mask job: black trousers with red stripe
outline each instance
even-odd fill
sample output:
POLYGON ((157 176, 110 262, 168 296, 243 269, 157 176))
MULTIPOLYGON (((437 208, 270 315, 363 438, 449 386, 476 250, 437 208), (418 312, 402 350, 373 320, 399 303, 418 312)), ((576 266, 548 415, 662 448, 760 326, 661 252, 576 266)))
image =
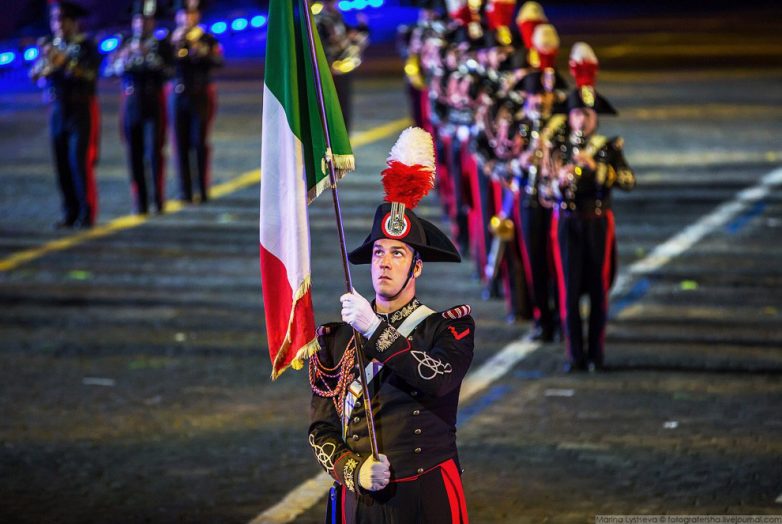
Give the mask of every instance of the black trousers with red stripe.
POLYGON ((67 225, 92 225, 95 221, 97 213, 97 191, 94 170, 97 161, 99 132, 99 114, 95 95, 72 101, 57 101, 53 104, 50 122, 52 151, 57 173, 57 178, 62 198, 62 222, 67 225))
POLYGON ((468 524, 468 519, 464 494, 458 469, 454 460, 449 460, 419 475, 393 481, 382 491, 357 495, 341 486, 337 485, 330 496, 326 519, 327 524, 468 524))
POLYGON ((521 225, 522 253, 526 280, 533 303, 533 313, 536 323, 544 332, 553 333, 554 329, 556 300, 551 300, 550 292, 554 281, 550 254, 551 250, 551 222, 552 210, 542 206, 537 201, 537 197, 529 195, 525 192, 520 205, 521 225))
POLYGON ((208 135, 216 108, 215 91, 211 84, 203 90, 181 93, 173 92, 171 98, 171 108, 175 147, 176 145, 178 175, 181 200, 189 202, 193 201, 193 171, 195 171, 201 202, 206 202, 208 198, 208 191, 210 180, 209 164, 210 158, 210 147, 208 143, 208 135), (194 153, 195 157, 195 167, 190 156, 194 153))
POLYGON ((551 226, 558 236, 555 252, 560 296, 560 312, 566 337, 567 355, 571 363, 578 367, 584 367, 589 361, 600 366, 603 362, 605 329, 608 306, 608 291, 612 280, 615 254, 614 220, 612 212, 608 210, 602 215, 585 216, 575 213, 555 213, 551 226), (590 302, 588 341, 588 351, 584 351, 582 320, 580 313, 580 297, 586 293, 590 302))

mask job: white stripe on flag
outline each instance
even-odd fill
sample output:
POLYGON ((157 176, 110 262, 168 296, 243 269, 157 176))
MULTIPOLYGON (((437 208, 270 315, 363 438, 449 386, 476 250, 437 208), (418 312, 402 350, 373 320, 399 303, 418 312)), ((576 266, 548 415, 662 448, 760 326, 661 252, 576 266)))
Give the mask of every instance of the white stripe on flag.
POLYGON ((264 175, 261 185, 260 218, 260 243, 286 266, 290 288, 295 292, 310 274, 308 218, 306 208, 306 177, 302 143, 290 129, 284 108, 268 87, 264 84, 261 171, 264 175))

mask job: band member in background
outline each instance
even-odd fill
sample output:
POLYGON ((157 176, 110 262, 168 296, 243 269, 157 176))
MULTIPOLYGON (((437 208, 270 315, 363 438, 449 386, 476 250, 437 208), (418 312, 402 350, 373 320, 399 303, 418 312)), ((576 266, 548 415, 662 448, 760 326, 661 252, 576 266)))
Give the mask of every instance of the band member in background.
POLYGON ((551 116, 552 111, 566 96, 567 84, 554 69, 554 60, 559 47, 559 37, 551 24, 540 24, 534 29, 532 40, 540 68, 525 75, 515 88, 524 93, 524 119, 520 122, 525 144, 520 159, 523 176, 519 179, 521 188, 518 213, 521 252, 527 285, 532 299, 534 325, 529 334, 529 339, 549 342, 554 340, 558 318, 556 311, 556 284, 550 231, 552 208, 556 203, 550 192, 550 179, 543 176, 545 150, 552 136, 564 123, 565 115, 551 116))
POLYGON ((352 72, 361 64, 363 52, 369 42, 369 31, 366 18, 361 12, 356 14, 357 25, 354 27, 347 25, 337 7, 337 0, 325 0, 321 3, 313 5, 313 11, 316 25, 323 47, 326 59, 330 66, 346 127, 350 131, 352 119, 352 72))
POLYGON ((193 202, 193 169, 198 185, 201 203, 207 202, 210 182, 210 151, 208 136, 217 107, 216 91, 211 75, 213 68, 223 65, 223 51, 218 41, 198 24, 200 20, 200 0, 176 0, 176 27, 171 36, 174 53, 175 70, 170 98, 174 140, 176 151, 181 201, 193 202), (190 157, 194 154, 195 162, 190 157))
POLYGON ((412 209, 434 183, 434 150, 431 135, 417 127, 404 131, 391 152, 383 178, 387 202, 377 207, 370 235, 348 257, 353 264, 370 264, 375 297, 371 303, 354 291, 341 297, 343 322, 320 327, 321 350, 310 358, 310 383, 313 391, 309 442, 321 466, 337 481, 329 499, 328 522, 427 523, 468 522, 456 443, 456 418, 460 388, 473 357, 475 325, 466 304, 438 313, 421 303, 416 294, 416 284, 428 262, 460 262, 460 256, 451 241, 433 224, 415 215, 412 209), (379 447, 377 460, 371 452, 369 434, 360 387, 357 382, 354 330, 359 334, 368 363, 368 382, 379 447))
POLYGON ((52 107, 50 124, 52 149, 62 200, 62 218, 54 224, 57 228, 70 227, 89 228, 94 224, 97 216, 98 197, 94 170, 98 156, 100 118, 96 95, 96 80, 101 58, 94 42, 80 31, 78 19, 86 15, 87 11, 78 5, 67 1, 52 1, 49 5, 49 19, 52 37, 39 40, 39 57, 30 71, 30 78, 46 89, 46 96, 52 107))
POLYGON ((611 191, 616 187, 627 191, 635 186, 635 176, 623 156, 623 140, 619 137, 610 138, 597 134, 598 114, 616 114, 615 110, 607 100, 597 93, 594 86, 598 67, 597 59, 592 49, 586 44, 579 42, 574 45, 570 55, 569 66, 578 87, 567 98, 568 123, 554 138, 550 151, 552 168, 560 198, 552 222, 552 234, 556 234, 555 257, 560 293, 560 312, 566 337, 567 357, 565 372, 587 369, 591 371, 599 370, 603 366, 605 329, 608 309, 608 295, 616 270, 616 241, 611 191), (585 294, 589 295, 590 305, 587 351, 584 350, 580 309, 580 297, 585 294))
POLYGON ((164 87, 173 70, 173 56, 169 41, 165 38, 159 39, 154 35, 155 15, 159 13, 156 0, 135 0, 132 9, 132 33, 110 57, 106 72, 122 78, 122 99, 121 126, 123 138, 126 142, 134 213, 147 214, 149 205, 148 181, 145 165, 147 161, 151 170, 152 192, 156 211, 162 214, 165 204, 165 161, 163 154, 166 131, 166 109, 164 87))

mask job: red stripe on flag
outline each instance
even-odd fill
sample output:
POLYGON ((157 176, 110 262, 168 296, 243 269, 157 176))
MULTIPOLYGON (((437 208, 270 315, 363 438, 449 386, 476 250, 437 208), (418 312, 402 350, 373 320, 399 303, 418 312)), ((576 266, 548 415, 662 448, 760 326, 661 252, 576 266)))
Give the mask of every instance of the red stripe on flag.
POLYGON ((263 295, 269 351, 273 367, 272 376, 276 377, 290 365, 300 349, 313 342, 310 337, 315 331, 311 293, 309 289, 294 303, 294 293, 289 284, 286 266, 279 259, 260 245, 260 258, 263 295))

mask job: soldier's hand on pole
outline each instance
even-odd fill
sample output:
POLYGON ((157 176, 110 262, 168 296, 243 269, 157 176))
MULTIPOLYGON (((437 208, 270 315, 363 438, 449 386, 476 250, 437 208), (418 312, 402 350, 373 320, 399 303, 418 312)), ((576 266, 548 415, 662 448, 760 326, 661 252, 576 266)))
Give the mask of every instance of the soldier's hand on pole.
POLYGON ((359 485, 364 489, 368 491, 378 491, 386 487, 390 480, 390 464, 386 455, 378 454, 378 460, 370 456, 362 465, 359 471, 359 485))
POLYGON ((370 303, 362 296, 353 289, 352 293, 347 293, 341 296, 340 300, 342 304, 342 320, 350 325, 369 339, 380 323, 380 319, 376 315, 370 303))

